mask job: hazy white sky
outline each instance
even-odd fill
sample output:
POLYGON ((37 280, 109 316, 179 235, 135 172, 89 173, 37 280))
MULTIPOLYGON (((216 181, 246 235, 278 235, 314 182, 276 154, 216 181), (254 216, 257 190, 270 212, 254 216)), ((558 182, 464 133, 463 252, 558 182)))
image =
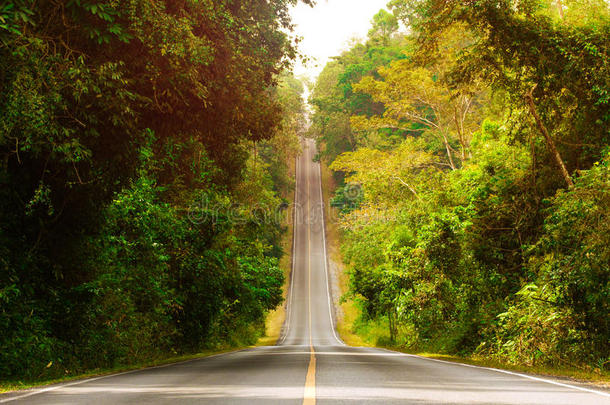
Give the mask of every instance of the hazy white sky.
POLYGON ((330 57, 338 55, 346 48, 349 40, 355 37, 365 39, 371 26, 370 22, 375 14, 389 2, 389 0, 318 0, 317 5, 313 8, 300 3, 290 11, 295 25, 295 33, 303 39, 299 46, 301 52, 314 59, 306 67, 298 62, 295 66, 295 75, 306 74, 312 78, 316 77, 323 68, 330 57))

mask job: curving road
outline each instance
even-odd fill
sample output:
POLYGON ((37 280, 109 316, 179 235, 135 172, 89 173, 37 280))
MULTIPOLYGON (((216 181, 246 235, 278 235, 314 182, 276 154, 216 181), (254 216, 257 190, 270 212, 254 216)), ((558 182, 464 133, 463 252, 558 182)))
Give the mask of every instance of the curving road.
POLYGON ((379 349, 346 347, 335 334, 333 309, 327 270, 319 165, 311 160, 316 152, 314 142, 306 139, 303 155, 297 160, 297 178, 293 264, 293 275, 289 292, 287 318, 277 346, 249 349, 176 364, 56 385, 41 389, 0 395, 0 402, 39 404, 178 404, 203 403, 232 404, 316 404, 362 404, 366 403, 395 404, 610 404, 610 393, 587 387, 508 372, 434 360, 379 349))

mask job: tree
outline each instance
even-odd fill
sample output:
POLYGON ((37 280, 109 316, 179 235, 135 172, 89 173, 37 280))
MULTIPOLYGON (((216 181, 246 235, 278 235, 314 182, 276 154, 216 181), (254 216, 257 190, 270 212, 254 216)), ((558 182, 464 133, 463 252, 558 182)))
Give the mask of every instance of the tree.
POLYGON ((373 18, 372 23, 372 27, 368 33, 368 37, 372 40, 380 40, 384 45, 388 44, 391 37, 399 28, 397 19, 394 15, 390 13, 383 9, 381 9, 373 18))
POLYGON ((447 76, 456 63, 456 55, 467 41, 456 41, 460 27, 454 27, 445 33, 441 49, 442 56, 433 56, 426 59, 431 62, 425 68, 409 59, 398 60, 391 63, 389 67, 381 67, 378 72, 382 80, 376 80, 370 76, 364 78, 354 89, 371 95, 374 101, 380 102, 386 107, 382 115, 369 118, 358 116, 352 117, 352 125, 355 129, 363 131, 376 131, 384 129, 435 137, 441 139, 445 152, 446 162, 450 168, 456 169, 454 144, 456 140, 460 148, 457 154, 462 163, 467 159, 471 134, 477 128, 480 117, 477 110, 484 100, 485 92, 482 85, 474 80, 457 87, 452 85, 447 76))

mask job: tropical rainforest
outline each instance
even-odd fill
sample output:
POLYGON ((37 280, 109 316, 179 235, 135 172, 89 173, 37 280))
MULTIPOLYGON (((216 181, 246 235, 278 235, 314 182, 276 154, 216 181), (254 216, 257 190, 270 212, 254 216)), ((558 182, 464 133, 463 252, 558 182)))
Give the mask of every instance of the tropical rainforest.
POLYGON ((353 330, 377 344, 416 350, 483 357, 516 364, 573 367, 600 372, 610 369, 610 102, 610 7, 603 0, 394 0, 374 17, 367 40, 357 42, 326 65, 312 90, 311 103, 314 107, 310 132, 319 140, 320 158, 331 166, 337 185, 332 202, 338 213, 342 255, 349 274, 349 290, 345 299, 355 300, 361 312, 353 330))
POLYGON ((47 1, 17 0, 0 2, 0 378, 5 380, 50 378, 226 346, 253 343, 264 331, 264 316, 281 302, 284 273, 279 268, 282 209, 293 185, 288 169, 299 149, 298 136, 304 125, 302 84, 287 72, 298 54, 287 11, 297 0, 215 0, 193 1, 137 0, 69 0, 47 1))

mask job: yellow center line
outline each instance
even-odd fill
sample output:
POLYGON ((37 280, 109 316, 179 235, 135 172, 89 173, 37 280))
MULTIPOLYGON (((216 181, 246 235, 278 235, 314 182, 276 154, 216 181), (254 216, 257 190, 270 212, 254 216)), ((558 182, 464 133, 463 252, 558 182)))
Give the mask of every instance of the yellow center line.
POLYGON ((305 383, 303 405, 316 405, 316 387, 315 383, 316 371, 316 360, 315 351, 313 346, 312 333, 312 322, 311 299, 311 223, 310 200, 311 195, 310 190, 310 183, 309 176, 307 176, 307 229, 308 251, 308 311, 309 333, 310 359, 305 383))

